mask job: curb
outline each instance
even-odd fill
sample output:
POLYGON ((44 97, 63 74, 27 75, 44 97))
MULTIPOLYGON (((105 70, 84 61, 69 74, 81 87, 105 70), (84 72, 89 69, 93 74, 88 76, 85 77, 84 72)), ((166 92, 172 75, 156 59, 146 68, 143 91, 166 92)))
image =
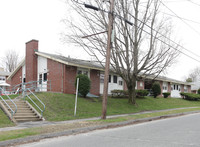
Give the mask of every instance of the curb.
POLYGON ((93 126, 81 128, 59 132, 53 133, 44 134, 40 135, 32 136, 24 138, 9 140, 0 142, 0 147, 10 146, 15 145, 24 144, 32 142, 35 142, 44 139, 52 138, 62 136, 74 135, 76 134, 85 133, 96 130, 112 128, 121 127, 123 126, 135 124, 147 122, 155 120, 170 118, 180 116, 197 113, 200 113, 200 111, 192 111, 190 112, 186 112, 174 114, 158 116, 156 117, 145 118, 133 120, 126 121, 113 123, 108 124, 104 125, 93 126))

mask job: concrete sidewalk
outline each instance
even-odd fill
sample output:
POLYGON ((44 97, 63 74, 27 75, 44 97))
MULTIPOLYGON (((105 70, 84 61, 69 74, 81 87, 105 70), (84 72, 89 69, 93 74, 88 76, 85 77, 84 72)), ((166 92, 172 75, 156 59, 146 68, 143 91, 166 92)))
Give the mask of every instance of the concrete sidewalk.
MULTIPOLYGON (((80 119, 64 121, 52 122, 46 121, 42 121, 30 122, 18 123, 16 126, 12 127, 0 128, 0 131, 5 131, 16 130, 30 128, 45 126, 61 124, 67 124, 72 123, 85 121, 90 120, 98 120, 101 118, 99 117, 94 117, 92 118, 80 119)), ((131 116, 141 114, 145 114, 159 112, 163 112, 173 110, 189 109, 192 108, 199 108, 197 107, 187 107, 185 108, 181 108, 169 109, 161 110, 147 111, 141 112, 130 114, 125 114, 117 115, 107 116, 107 118, 113 118, 127 116, 131 116)))

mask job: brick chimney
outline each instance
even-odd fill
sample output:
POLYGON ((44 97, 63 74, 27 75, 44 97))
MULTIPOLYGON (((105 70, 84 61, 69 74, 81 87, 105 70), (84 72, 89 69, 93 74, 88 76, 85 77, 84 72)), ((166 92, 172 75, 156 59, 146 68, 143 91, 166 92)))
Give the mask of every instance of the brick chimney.
POLYGON ((35 81, 37 81, 37 54, 36 56, 35 51, 38 51, 38 40, 32 40, 26 43, 26 55, 25 59, 26 73, 26 82, 35 81))

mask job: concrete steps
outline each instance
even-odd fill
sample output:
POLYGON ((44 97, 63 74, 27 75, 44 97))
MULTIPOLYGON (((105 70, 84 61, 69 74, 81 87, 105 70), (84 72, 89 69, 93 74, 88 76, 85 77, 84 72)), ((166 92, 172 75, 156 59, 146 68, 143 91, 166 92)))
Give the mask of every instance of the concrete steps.
MULTIPOLYGON (((42 119, 39 115, 38 116, 36 111, 35 113, 35 109, 34 111, 24 100, 13 100, 17 106, 17 111, 14 116, 13 116, 16 122, 21 122, 36 121, 41 121, 42 119)), ((15 107, 13 103, 10 101, 6 101, 9 105, 11 108, 12 109, 15 111, 15 107)), ((7 110, 10 112, 12 111, 6 106, 7 110)))

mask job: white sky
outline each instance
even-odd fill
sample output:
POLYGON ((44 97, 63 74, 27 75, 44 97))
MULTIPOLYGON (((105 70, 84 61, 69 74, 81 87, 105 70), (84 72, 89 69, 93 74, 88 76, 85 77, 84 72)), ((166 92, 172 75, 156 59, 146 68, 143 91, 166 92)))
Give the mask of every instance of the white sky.
MULTIPOLYGON (((7 50, 16 50, 19 52, 20 56, 24 56, 25 48, 25 43, 31 39, 35 39, 39 40, 39 51, 47 52, 52 53, 61 53, 66 56, 70 55, 71 57, 78 58, 84 58, 88 59, 87 53, 84 53, 82 49, 75 48, 68 44, 63 44, 60 40, 61 36, 60 34, 66 29, 64 25, 61 21, 63 19, 67 16, 71 15, 65 2, 65 0, 0 0, 0 50, 1 52, 0 57, 3 57, 7 50)), ((189 0, 163 0, 164 4, 165 4, 174 12, 179 16, 188 19, 195 21, 199 23, 193 23, 190 21, 185 21, 188 25, 176 17, 172 17, 173 22, 174 26, 174 34, 177 40, 181 40, 181 44, 186 48, 191 51, 200 56, 199 41, 200 43, 200 1, 198 0, 190 0, 193 2, 189 2, 189 0)), ((189 72, 194 68, 200 66, 200 62, 195 61, 183 55, 181 55, 178 59, 176 64, 169 68, 168 72, 166 76, 172 78, 179 80, 183 80, 183 77, 188 75, 189 72)), ((166 7, 162 6, 162 10, 161 11, 169 14, 174 15, 173 13, 169 11, 166 7)), ((200 61, 200 57, 195 56, 190 54, 183 50, 187 54, 193 57, 200 61)))

